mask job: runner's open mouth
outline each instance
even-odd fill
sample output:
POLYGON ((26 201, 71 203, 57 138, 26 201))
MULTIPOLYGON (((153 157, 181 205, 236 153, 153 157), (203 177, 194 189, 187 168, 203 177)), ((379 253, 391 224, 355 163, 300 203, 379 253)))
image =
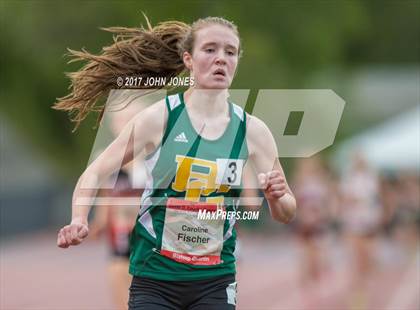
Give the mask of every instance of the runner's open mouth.
POLYGON ((225 71, 221 69, 217 69, 217 70, 213 72, 213 75, 217 76, 221 76, 225 77, 226 75, 225 71))

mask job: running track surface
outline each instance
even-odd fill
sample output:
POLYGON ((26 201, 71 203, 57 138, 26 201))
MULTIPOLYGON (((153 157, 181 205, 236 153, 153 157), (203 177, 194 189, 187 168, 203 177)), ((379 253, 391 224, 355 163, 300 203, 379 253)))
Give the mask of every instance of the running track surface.
MULTIPOLYGON (((351 272, 347 251, 338 240, 333 239, 328 242, 328 255, 329 268, 317 283, 302 285, 300 278, 300 248, 294 239, 283 235, 266 237, 241 234, 241 257, 238 263, 238 309, 262 310, 269 309, 290 310, 299 309, 346 310, 364 309, 375 310, 414 310, 420 308, 419 295, 420 290, 419 249, 414 249, 411 254, 402 255, 399 246, 383 240, 378 240, 376 247, 377 269, 370 279, 367 290, 363 292, 349 292, 349 281, 351 272)), ((110 310, 115 309, 110 294, 106 269, 108 256, 105 241, 88 241, 77 247, 65 250, 56 247, 55 232, 50 232, 21 237, 1 242, 0 255, 0 309, 7 310, 35 309, 40 310, 83 310, 87 309, 110 310)))

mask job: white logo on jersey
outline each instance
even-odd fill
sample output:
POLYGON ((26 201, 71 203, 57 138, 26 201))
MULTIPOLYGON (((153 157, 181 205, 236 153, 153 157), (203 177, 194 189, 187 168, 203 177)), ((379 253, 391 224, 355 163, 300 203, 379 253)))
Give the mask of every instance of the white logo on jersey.
POLYGON ((181 134, 177 135, 174 139, 175 142, 179 142, 188 143, 188 139, 187 139, 185 134, 183 131, 181 134))

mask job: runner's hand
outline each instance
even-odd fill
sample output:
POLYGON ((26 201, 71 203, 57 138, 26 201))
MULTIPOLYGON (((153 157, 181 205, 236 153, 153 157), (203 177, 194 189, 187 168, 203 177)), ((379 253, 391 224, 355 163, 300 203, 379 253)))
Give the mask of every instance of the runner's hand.
POLYGON ((267 200, 273 200, 281 198, 287 191, 285 178, 279 170, 274 170, 267 173, 261 173, 258 175, 258 179, 260 186, 261 190, 263 191, 265 196, 267 200))
POLYGON ((65 226, 59 231, 57 239, 57 246, 63 248, 67 248, 72 245, 77 245, 81 243, 88 235, 89 231, 87 224, 76 220, 69 224, 65 226))

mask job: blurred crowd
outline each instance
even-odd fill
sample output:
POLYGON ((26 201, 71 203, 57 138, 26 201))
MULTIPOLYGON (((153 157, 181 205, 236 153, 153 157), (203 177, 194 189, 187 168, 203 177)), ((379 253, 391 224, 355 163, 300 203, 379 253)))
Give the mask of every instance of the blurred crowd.
POLYGON ((420 223, 420 213, 419 176, 417 170, 405 171, 379 172, 370 167, 361 153, 355 153, 346 167, 339 172, 334 171, 325 160, 317 156, 297 161, 291 181, 291 186, 298 202, 298 215, 292 225, 301 250, 301 282, 303 286, 316 285, 334 263, 328 256, 336 245, 345 249, 348 256, 345 265, 348 270, 349 278, 348 295, 357 305, 352 308, 364 309, 363 296, 374 281, 380 279, 374 275, 382 272, 391 265, 400 271, 417 260, 420 223), (388 260, 391 264, 383 264, 388 260))

